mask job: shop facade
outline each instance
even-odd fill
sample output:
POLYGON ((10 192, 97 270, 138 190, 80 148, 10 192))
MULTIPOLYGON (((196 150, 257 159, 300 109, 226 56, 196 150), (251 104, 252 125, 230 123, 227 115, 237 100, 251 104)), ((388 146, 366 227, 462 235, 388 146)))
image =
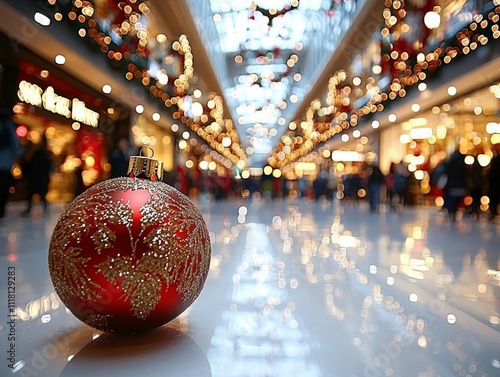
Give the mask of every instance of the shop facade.
MULTIPOLYGON (((129 138, 130 128, 130 110, 121 104, 92 89, 65 72, 61 68, 46 61, 20 45, 16 45, 15 54, 8 57, 9 76, 3 78, 3 100, 2 107, 12 109, 12 119, 16 125, 16 132, 20 139, 24 153, 12 170, 17 183, 15 188, 14 199, 23 199, 25 195, 25 182, 26 174, 23 170, 24 159, 28 152, 46 142, 47 149, 52 159, 49 188, 47 196, 48 201, 69 201, 83 190, 93 184, 109 177, 110 167, 108 158, 120 138, 129 138)), ((13 43, 8 38, 6 43, 13 43)), ((5 50, 1 57, 6 57, 5 50)))
MULTIPOLYGON (((413 179, 413 185, 412 189, 418 203, 442 205, 442 187, 440 187, 437 167, 441 164, 457 149, 465 156, 465 161, 471 172, 473 166, 479 165, 481 172, 481 178, 479 183, 477 176, 473 183, 472 173, 468 178, 468 187, 481 185, 483 194, 487 193, 487 183, 488 167, 493 156, 493 145, 500 143, 500 81, 496 80, 466 94, 451 97, 445 102, 435 103, 430 109, 417 114, 381 131, 381 159, 386 166, 392 162, 404 161, 413 179)), ((483 198, 483 209, 487 209, 488 199, 483 198)), ((449 90, 453 92, 454 86, 450 85, 449 90)))
MULTIPOLYGON (((392 164, 403 162, 408 171, 408 204, 443 205, 443 190, 436 185, 435 169, 457 149, 464 155, 469 171, 477 164, 481 167, 484 182, 481 203, 483 211, 488 211, 487 176, 494 145, 500 143, 500 73, 499 69, 498 10, 491 1, 424 1, 428 8, 418 8, 416 2, 405 2, 406 8, 400 9, 401 2, 388 2, 381 31, 375 32, 365 48, 355 55, 352 64, 345 70, 337 72, 338 84, 332 92, 337 95, 337 103, 347 107, 344 111, 358 116, 359 120, 310 154, 309 161, 328 160, 339 183, 337 196, 340 200, 347 196, 342 182, 351 176, 364 178, 363 171, 373 160, 386 175, 392 164), (433 25, 424 24, 424 15, 437 17, 439 21, 433 25), (429 34, 417 36, 414 31, 426 30, 429 34)), ((354 192, 355 197, 362 197, 364 190, 354 192)), ((467 184, 470 188, 474 183, 469 175, 467 184)), ((466 196, 464 205, 472 198, 466 196)))

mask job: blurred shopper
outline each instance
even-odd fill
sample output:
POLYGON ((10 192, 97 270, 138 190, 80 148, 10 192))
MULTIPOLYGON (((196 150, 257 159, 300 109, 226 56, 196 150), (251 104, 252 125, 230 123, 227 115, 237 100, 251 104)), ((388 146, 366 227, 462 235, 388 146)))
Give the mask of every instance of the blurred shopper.
POLYGON ((273 177, 273 198, 284 198, 285 196, 284 190, 285 190, 284 178, 280 176, 281 177, 273 177))
POLYGON ((113 151, 109 159, 109 163, 111 164, 111 177, 109 178, 114 178, 127 176, 130 155, 132 155, 128 140, 125 138, 121 138, 118 142, 117 148, 113 151))
POLYGON ((481 165, 478 160, 478 154, 476 154, 474 162, 470 168, 469 181, 468 185, 469 187, 469 191, 472 201, 472 203, 468 206, 467 210, 467 214, 473 218, 478 219, 481 211, 480 207, 481 205, 481 197, 483 196, 484 184, 484 169, 481 165))
POLYGON ((327 195, 328 181, 328 172, 322 170, 313 182, 313 188, 314 192, 315 200, 319 200, 320 198, 325 197, 329 199, 327 195))
POLYGON ((343 193, 344 191, 344 199, 348 202, 356 202, 359 198, 359 194, 360 190, 365 188, 362 177, 359 173, 355 173, 351 174, 346 174, 342 176, 343 184, 344 188, 343 193))
POLYGON ((378 165, 374 162, 370 164, 367 170, 367 186, 369 198, 370 207, 370 211, 374 212, 378 211, 380 202, 380 194, 381 188, 385 180, 385 176, 381 171, 378 165))
POLYGON ((26 192, 27 206, 26 210, 21 213, 24 216, 29 215, 32 208, 34 194, 39 194, 45 215, 48 211, 48 203, 46 197, 50 180, 50 175, 53 165, 51 156, 48 150, 47 139, 43 133, 39 143, 30 145, 24 155, 22 161, 22 170, 26 185, 26 192))
POLYGON ((0 218, 5 217, 5 209, 7 200, 10 193, 10 189, 14 182, 11 170, 16 158, 19 157, 22 151, 17 135, 15 133, 15 125, 10 118, 7 111, 1 108, 0 113, 0 218))
POLYGON ((390 166, 389 172, 385 179, 385 184, 387 191, 387 197, 389 206, 391 210, 396 211, 396 204, 402 205, 406 204, 407 191, 409 172, 406 166, 402 160, 398 163, 392 162, 390 166), (397 202, 394 201, 397 197, 397 202))
POLYGON ((467 192, 466 180, 467 178, 467 167, 465 161, 465 156, 457 148, 445 163, 445 172, 447 179, 444 191, 444 206, 451 221, 455 221, 457 212, 460 204, 467 192))
POLYGON ((408 186, 409 180, 411 175, 406 164, 402 161, 401 161, 395 165, 395 173, 394 192, 398 197, 398 204, 404 205, 408 204, 407 200, 409 193, 408 186))
POLYGON ((297 188, 299 197, 307 197, 307 195, 309 187, 309 183, 306 177, 304 176, 302 176, 297 179, 297 188))
POLYGON ((396 163, 392 162, 391 162, 389 171, 385 179, 384 183, 386 187, 387 193, 387 203, 390 207, 391 210, 395 211, 396 208, 394 202, 394 196, 396 192, 395 190, 396 174, 396 163))
POLYGON ((79 164, 75 170, 74 172, 75 176, 75 179, 74 194, 73 198, 75 198, 81 194, 85 191, 87 187, 85 185, 83 178, 83 172, 84 172, 82 164, 79 164))
POLYGON ((494 219, 498 214, 498 207, 500 200, 500 143, 498 143, 493 145, 493 156, 491 160, 488 172, 488 185, 489 183, 488 195, 490 202, 490 219, 494 219))
POLYGON ((447 160, 443 159, 435 166, 431 173, 430 178, 431 192, 432 190, 435 196, 444 196, 444 189, 446 185, 447 181, 447 177, 445 173, 445 164, 447 160))

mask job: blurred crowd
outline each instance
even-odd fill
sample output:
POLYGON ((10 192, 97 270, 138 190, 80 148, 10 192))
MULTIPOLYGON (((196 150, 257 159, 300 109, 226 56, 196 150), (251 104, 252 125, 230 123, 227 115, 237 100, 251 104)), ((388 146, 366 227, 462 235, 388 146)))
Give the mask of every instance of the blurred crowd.
MULTIPOLYGON (((420 183, 404 162, 392 163, 387 172, 382 172, 376 161, 371 163, 361 162, 358 169, 339 175, 331 169, 318 171, 292 179, 268 175, 252 176, 246 179, 229 171, 223 173, 179 166, 174 171, 165 173, 164 181, 190 197, 208 200, 228 199, 237 197, 247 199, 259 198, 270 200, 281 198, 319 200, 338 200, 347 203, 368 202, 371 212, 378 212, 382 203, 391 211, 399 211, 407 205, 423 204, 420 183)), ((458 149, 440 163, 429 173, 431 188, 426 196, 441 199, 435 202, 454 222, 458 211, 462 209, 465 215, 476 218, 486 214, 493 220, 498 214, 500 187, 500 143, 492 146, 493 155, 487 166, 482 166, 476 157, 471 163, 458 149)), ((38 142, 21 145, 15 131, 15 124, 3 113, 0 124, 0 217, 4 217, 6 202, 17 186, 12 174, 13 167, 16 162, 22 171, 22 190, 26 206, 21 215, 29 216, 35 201, 40 203, 44 214, 49 210, 47 195, 55 166, 44 134, 38 142)), ((137 148, 132 148, 127 139, 120 139, 116 147, 108 156, 110 178, 126 176, 130 156, 138 153, 137 148)), ((82 168, 75 170, 74 198, 86 189, 82 179, 82 168)))

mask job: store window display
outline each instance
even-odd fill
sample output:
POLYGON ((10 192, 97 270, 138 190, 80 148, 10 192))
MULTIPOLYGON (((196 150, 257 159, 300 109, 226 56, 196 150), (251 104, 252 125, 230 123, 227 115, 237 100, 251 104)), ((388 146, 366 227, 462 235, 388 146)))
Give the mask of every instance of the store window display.
POLYGON ((50 156, 50 166, 46 191, 37 189, 32 196, 32 201, 37 201, 45 197, 48 202, 68 202, 91 185, 107 177, 109 169, 106 154, 105 136, 101 133, 83 129, 76 131, 64 124, 32 116, 28 118, 17 116, 13 118, 20 127, 26 130, 26 135, 20 139, 24 150, 23 156, 14 170, 15 176, 18 180, 18 191, 17 199, 22 199, 28 196, 30 189, 26 179, 30 174, 30 170, 27 160, 33 150, 38 150, 42 144, 46 144, 47 155, 50 156))
MULTIPOLYGON (((47 208, 46 202, 68 202, 91 185, 109 177, 111 166, 108 161, 108 151, 120 137, 128 134, 130 115, 129 109, 87 86, 58 67, 52 65, 23 47, 18 55, 15 90, 11 95, 14 99, 12 119, 17 126, 16 130, 24 150, 23 158, 17 163, 12 171, 17 180, 15 200, 31 198, 33 202, 43 201, 43 210, 47 208), (30 173, 28 158, 31 152, 38 149, 44 143, 51 162, 47 180, 44 184, 47 188, 34 190, 33 185, 27 184, 30 173)), ((28 202, 27 213, 31 210, 28 202)))

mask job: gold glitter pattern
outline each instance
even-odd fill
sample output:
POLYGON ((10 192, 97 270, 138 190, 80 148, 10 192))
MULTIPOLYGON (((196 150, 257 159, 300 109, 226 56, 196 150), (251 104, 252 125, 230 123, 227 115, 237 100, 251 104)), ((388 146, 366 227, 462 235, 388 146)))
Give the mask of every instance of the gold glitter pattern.
POLYGON ((109 325, 109 320, 113 317, 110 315, 89 314, 86 318, 86 319, 88 323, 87 324, 95 328, 107 328, 109 325))
POLYGON ((91 258, 89 257, 84 257, 80 255, 80 249, 73 247, 64 248, 65 242, 55 241, 51 243, 51 249, 55 251, 51 253, 49 261, 50 270, 53 281, 62 281, 56 277, 68 277, 64 284, 58 284, 55 288, 60 298, 64 301, 71 297, 75 296, 83 300, 88 300, 99 299, 100 295, 91 287, 99 288, 98 284, 94 283, 89 277, 85 271, 87 264, 91 258), (86 287, 86 289, 81 289, 78 287, 86 287), (64 260, 63 264, 58 262, 64 260))
POLYGON ((74 296, 84 300, 95 300, 101 296, 96 292, 102 288, 85 272, 90 269, 103 276, 114 285, 119 286, 124 295, 120 297, 130 303, 130 309, 135 317, 145 319, 157 305, 164 291, 173 283, 182 301, 194 301, 200 293, 206 279, 210 263, 211 249, 208 230, 201 214, 188 198, 174 188, 161 182, 126 178, 117 178, 102 182, 92 187, 74 200, 60 218, 53 233, 49 249, 49 268, 56 291, 64 303, 74 296), (146 189, 149 194, 147 201, 140 206, 140 215, 133 210, 130 202, 122 200, 116 193, 146 189), (84 245, 89 245, 89 238, 94 246, 94 251, 84 250, 84 245), (128 244, 128 250, 117 250, 116 243, 122 248, 128 244), (91 256, 104 254, 97 261, 91 256), (128 234, 126 242, 118 237, 128 234))
MULTIPOLYGON (((92 257, 82 257, 82 248, 74 245, 80 243, 81 239, 87 237, 91 237, 95 242, 102 236, 89 234, 91 230, 83 221, 90 214, 97 215, 102 208, 102 202, 89 197, 89 201, 78 199, 74 200, 60 218, 54 230, 49 248, 49 270, 53 281, 66 281, 66 284, 59 284, 55 287, 58 294, 63 301, 67 300, 72 297, 76 297, 83 300, 100 299, 100 295, 96 292, 94 288, 101 288, 88 275, 85 268, 92 257), (84 206, 81 202, 87 205, 90 211, 84 206)), ((100 246, 96 249, 100 250, 105 246, 100 246)))
POLYGON ((144 256, 135 263, 132 257, 109 258, 103 263, 98 266, 100 270, 114 285, 121 281, 121 287, 124 292, 124 299, 130 301, 133 314, 138 318, 145 319, 155 307, 160 299, 162 286, 162 279, 168 284, 168 278, 162 270, 158 268, 158 262, 155 257, 148 256, 144 256), (155 270, 157 273, 150 272, 155 270))

